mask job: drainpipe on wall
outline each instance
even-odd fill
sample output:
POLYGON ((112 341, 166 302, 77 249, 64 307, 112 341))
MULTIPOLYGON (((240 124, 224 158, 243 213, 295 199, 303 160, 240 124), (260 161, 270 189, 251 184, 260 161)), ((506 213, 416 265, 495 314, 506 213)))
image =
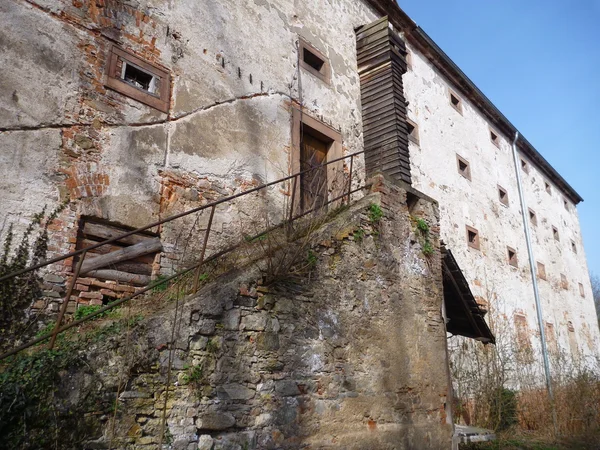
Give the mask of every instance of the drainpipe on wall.
POLYGON ((549 361, 543 319, 542 307, 539 293, 539 289, 537 281, 535 261, 529 225, 529 220, 527 216, 528 210, 522 186, 522 182, 519 167, 520 167, 516 144, 519 137, 519 133, 517 130, 512 145, 513 155, 518 189, 521 205, 523 222, 529 259, 529 262, 536 306, 541 345, 547 388, 552 411, 554 430, 555 436, 558 436, 557 420, 551 378, 549 361))

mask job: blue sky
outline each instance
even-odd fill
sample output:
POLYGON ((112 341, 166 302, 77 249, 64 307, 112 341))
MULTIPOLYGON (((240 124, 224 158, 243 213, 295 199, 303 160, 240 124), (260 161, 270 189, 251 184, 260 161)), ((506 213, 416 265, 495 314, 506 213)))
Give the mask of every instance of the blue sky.
POLYGON ((476 0, 400 0, 399 5, 455 62, 585 200, 578 207, 588 264, 591 272, 600 275, 600 162, 600 0, 519 0, 488 1, 476 0))

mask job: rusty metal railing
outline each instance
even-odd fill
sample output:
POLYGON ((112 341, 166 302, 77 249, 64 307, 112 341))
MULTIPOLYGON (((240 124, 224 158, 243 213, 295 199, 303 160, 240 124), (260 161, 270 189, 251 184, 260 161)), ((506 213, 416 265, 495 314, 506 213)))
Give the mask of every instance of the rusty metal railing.
MULTIPOLYGON (((49 348, 52 349, 55 344, 57 336, 67 330, 94 318, 143 294, 159 286, 164 285, 196 270, 192 292, 198 289, 202 273, 200 269, 203 265, 220 257, 234 250, 248 240, 241 241, 206 257, 206 251, 216 209, 219 205, 232 202, 237 199, 292 180, 291 201, 289 205, 289 216, 281 222, 270 227, 249 238, 253 240, 291 223, 332 203, 340 201, 348 204, 353 194, 365 188, 366 184, 357 183, 357 187, 352 188, 354 164, 354 160, 358 155, 362 155, 365 151, 360 151, 328 161, 323 164, 250 189, 162 219, 84 248, 45 261, 0 277, 0 283, 23 274, 72 258, 79 257, 70 281, 54 328, 51 333, 43 335, 0 355, 0 361, 26 349, 43 342, 50 338, 49 348), (116 300, 91 313, 80 319, 72 321, 63 325, 64 317, 86 256, 90 251, 106 245, 118 242, 137 233, 147 231, 173 221, 206 210, 210 210, 210 217, 204 233, 200 255, 198 262, 178 271, 170 276, 156 280, 145 287, 138 289, 132 294, 116 300), (349 170, 346 184, 339 190, 340 194, 309 210, 299 210, 296 205, 299 186, 299 181, 303 175, 315 170, 322 170, 333 163, 343 163, 349 159, 349 170)), ((342 175, 345 170, 342 166, 342 175)))

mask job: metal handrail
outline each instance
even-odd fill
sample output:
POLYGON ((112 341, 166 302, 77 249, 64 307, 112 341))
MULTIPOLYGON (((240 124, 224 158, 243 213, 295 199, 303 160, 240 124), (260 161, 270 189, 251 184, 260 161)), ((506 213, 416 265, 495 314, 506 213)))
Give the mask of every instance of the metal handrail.
MULTIPOLYGON (((330 164, 344 160, 348 158, 352 161, 355 156, 365 153, 364 149, 363 151, 357 152, 331 160, 317 167, 310 168, 292 175, 267 183, 258 186, 243 192, 229 196, 207 204, 160 220, 147 225, 106 240, 85 248, 57 257, 0 277, 0 282, 57 262, 73 257, 105 245, 113 243, 137 233, 149 230, 149 229, 209 208, 217 206, 221 204, 255 192, 297 177, 314 170, 319 169, 330 164)), ((350 185, 352 175, 350 172, 350 185)))
POLYGON ((34 339, 1 355, 0 360, 4 359, 50 338, 49 349, 53 348, 57 336, 63 332, 110 310, 157 287, 196 270, 198 271, 194 281, 193 291, 197 290, 201 273, 199 269, 206 263, 214 260, 236 249, 246 241, 235 244, 208 257, 204 258, 215 208, 219 205, 283 182, 293 179, 293 187, 289 218, 265 230, 250 238, 252 240, 260 237, 274 230, 290 224, 294 221, 311 213, 329 204, 346 198, 347 205, 350 201, 351 195, 363 189, 366 185, 352 189, 352 174, 354 158, 358 155, 365 154, 364 150, 328 161, 323 164, 259 186, 237 194, 229 196, 207 204, 160 220, 153 223, 119 235, 82 249, 63 255, 6 275, 0 278, 0 282, 78 255, 82 255, 78 262, 72 277, 55 326, 52 332, 34 339), (201 254, 200 261, 190 267, 183 269, 168 277, 158 280, 128 296, 114 301, 80 319, 71 322, 63 326, 62 322, 73 290, 87 252, 94 249, 120 240, 126 237, 195 213, 210 208, 211 212, 208 226, 205 232, 201 254), (321 205, 294 215, 294 204, 299 177, 314 170, 318 170, 333 163, 342 161, 350 157, 350 170, 347 190, 321 205))

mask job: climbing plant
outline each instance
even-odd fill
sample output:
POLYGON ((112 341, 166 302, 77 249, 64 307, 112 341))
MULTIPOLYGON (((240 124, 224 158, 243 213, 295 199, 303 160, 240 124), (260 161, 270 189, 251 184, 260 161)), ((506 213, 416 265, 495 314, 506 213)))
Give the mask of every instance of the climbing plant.
MULTIPOLYGON (((17 244, 13 224, 9 225, 4 241, 0 258, 0 277, 23 269, 29 266, 38 264, 46 259, 48 247, 48 227, 68 204, 64 202, 50 213, 46 215, 46 208, 34 216, 31 222, 24 232, 17 244)), ((3 338, 0 342, 0 350, 6 346, 21 338, 24 332, 30 325, 26 319, 26 310, 33 302, 41 297, 41 279, 38 269, 8 279, 0 283, 0 334, 3 338)))

